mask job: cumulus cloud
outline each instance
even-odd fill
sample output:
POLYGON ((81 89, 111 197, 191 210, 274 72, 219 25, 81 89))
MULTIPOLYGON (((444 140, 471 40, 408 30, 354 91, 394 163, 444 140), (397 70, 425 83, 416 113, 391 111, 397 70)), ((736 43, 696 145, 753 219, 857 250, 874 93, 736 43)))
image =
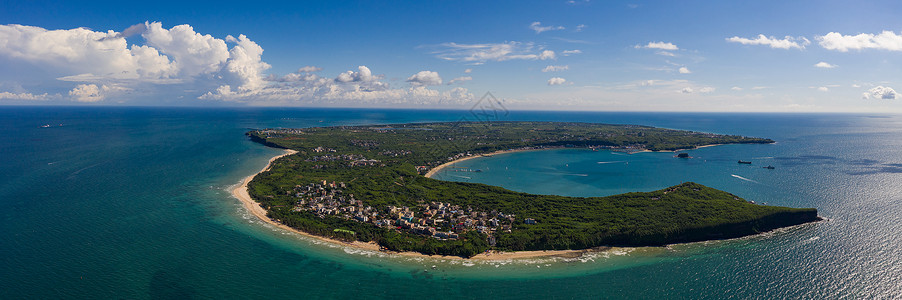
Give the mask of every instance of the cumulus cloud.
POLYGON ((368 82, 375 81, 377 78, 374 76, 369 68, 365 66, 358 66, 358 72, 350 71, 350 70, 340 74, 335 78, 336 81, 341 82, 368 82))
POLYGON ((472 73, 472 69, 468 68, 464 70, 464 73, 468 73, 466 74, 472 73))
POLYGON ((878 99, 893 100, 899 98, 898 93, 893 89, 889 87, 877 86, 863 93, 862 98, 865 99, 878 99))
POLYGON ((692 72, 686 67, 680 67, 678 70, 679 73, 682 74, 689 74, 692 72))
POLYGON ((566 28, 562 26, 541 26, 541 22, 534 22, 530 24, 529 28, 533 30, 538 34, 543 32, 557 30, 562 30, 566 28))
POLYGON ((846 52, 852 50, 875 49, 893 51, 902 51, 902 35, 898 35, 892 31, 884 31, 879 34, 871 34, 863 33, 856 35, 845 35, 835 32, 831 32, 823 36, 818 36, 817 39, 822 47, 829 50, 834 50, 842 52, 846 52))
POLYGON ((72 74, 83 74, 87 73, 115 78, 163 78, 175 75, 176 67, 167 57, 154 48, 146 46, 129 45, 121 34, 113 31, 97 32, 83 28, 64 30, 48 30, 39 27, 19 25, 0 25, 0 55, 19 61, 23 61, 51 71, 72 74))
POLYGON ((101 85, 99 86, 95 84, 80 84, 68 92, 71 100, 79 102, 99 102, 111 96, 118 95, 126 91, 130 91, 130 88, 113 85, 101 85))
POLYGON ((473 78, 469 76, 463 76, 461 77, 457 77, 453 79, 448 82, 449 85, 457 83, 462 83, 467 81, 471 81, 473 78))
POLYGON ((429 71, 421 71, 409 77, 407 80, 411 85, 416 86, 442 85, 442 79, 437 72, 429 71))
POLYGON ((743 89, 743 88, 735 86, 731 88, 731 90, 736 91, 742 91, 743 89))
POLYGON ((823 92, 828 92, 829 90, 829 88, 825 86, 820 86, 822 87, 817 87, 817 90, 823 92))
POLYGON ((768 37, 760 33, 755 39, 743 38, 736 36, 725 39, 729 42, 734 42, 746 45, 765 45, 772 48, 783 49, 789 49, 794 48, 799 49, 803 49, 811 43, 806 37, 795 37, 787 36, 782 39, 778 39, 772 36, 768 37))
POLYGON ((114 89, 123 84, 165 84, 178 83, 187 80, 202 80, 232 86, 239 90, 259 89, 266 85, 263 72, 271 67, 261 59, 263 48, 243 35, 222 39, 196 32, 189 24, 178 25, 166 30, 160 22, 146 22, 129 27, 121 32, 110 31, 99 32, 84 28, 64 30, 47 30, 39 27, 16 25, 0 25, 0 55, 61 74, 57 79, 65 81, 90 82, 96 84, 75 86, 70 95, 79 101, 98 101, 103 98, 104 88, 114 89), (146 45, 127 44, 126 37, 140 34, 146 45))
POLYGON ((554 72, 568 70, 570 66, 566 65, 549 65, 542 69, 542 72, 554 72))
POLYGON ((548 85, 550 86, 557 85, 561 85, 565 83, 566 81, 566 79, 559 77, 551 77, 547 82, 548 85))
POLYGON ((690 87, 684 87, 684 88, 680 90, 680 92, 686 94, 690 94, 694 92, 694 90, 690 87))
POLYGON ((263 77, 263 72, 271 67, 261 60, 263 49, 259 45, 252 41, 242 34, 237 39, 229 35, 226 40, 236 44, 229 52, 229 58, 226 63, 223 74, 230 83, 237 84, 240 90, 255 90, 263 87, 265 84, 263 77))
POLYGON ((583 24, 579 24, 581 25, 578 25, 575 29, 576 32, 581 32, 584 28, 588 27, 587 26, 583 24))
POLYGON ((192 26, 186 24, 174 26, 170 29, 164 29, 161 22, 146 23, 147 29, 142 35, 148 45, 173 58, 173 63, 179 74, 185 76, 192 76, 219 71, 229 58, 229 51, 225 40, 215 38, 209 34, 205 35, 195 32, 192 26))
POLYGON ((101 93, 101 89, 97 85, 93 84, 80 84, 73 89, 68 92, 69 96, 75 101, 82 102, 97 102, 103 100, 104 97, 101 93))
POLYGON ((483 63, 489 61, 528 60, 546 60, 555 58, 555 53, 550 50, 545 50, 535 46, 531 43, 511 42, 506 43, 484 44, 468 44, 446 43, 436 46, 436 50, 432 52, 437 57, 444 60, 477 63, 483 63))
POLYGON ((650 49, 667 50, 672 51, 679 50, 679 49, 675 44, 667 42, 649 42, 648 44, 644 45, 637 45, 634 47, 638 49, 641 48, 650 49))
POLYGON ((835 66, 837 65, 833 65, 826 62, 820 62, 814 65, 814 66, 818 68, 826 68, 828 69, 837 67, 835 66))

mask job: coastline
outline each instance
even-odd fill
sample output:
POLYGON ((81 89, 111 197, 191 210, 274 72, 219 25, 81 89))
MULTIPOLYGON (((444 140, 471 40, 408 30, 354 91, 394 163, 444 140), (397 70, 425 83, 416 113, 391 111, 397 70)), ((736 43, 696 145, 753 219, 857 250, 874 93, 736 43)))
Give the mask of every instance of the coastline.
MULTIPOLYGON (((296 150, 286 149, 284 153, 271 158, 268 163, 262 170, 243 179, 240 185, 231 190, 231 194, 240 201, 247 211, 260 220, 275 227, 307 237, 342 246, 403 256, 439 259, 472 260, 504 260, 545 257, 556 257, 573 258, 578 257, 585 253, 604 251, 611 248, 603 247, 579 250, 550 250, 528 251, 491 251, 476 255, 468 259, 456 256, 428 255, 416 252, 398 252, 381 250, 379 245, 374 242, 366 242, 355 241, 350 243, 310 234, 277 222, 266 215, 267 211, 251 198, 248 192, 248 183, 259 174, 268 170, 276 159, 296 153, 296 150)), ((529 150, 507 150, 494 152, 486 155, 490 155, 529 150)), ((468 159, 482 156, 477 155, 461 159, 468 159)))

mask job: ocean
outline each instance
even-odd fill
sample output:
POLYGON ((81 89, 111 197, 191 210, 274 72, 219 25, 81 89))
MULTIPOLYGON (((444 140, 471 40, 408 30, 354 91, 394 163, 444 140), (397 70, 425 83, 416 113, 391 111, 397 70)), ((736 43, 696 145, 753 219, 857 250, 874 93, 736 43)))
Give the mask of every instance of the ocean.
POLYGON ((777 114, 569 112, 430 110, 259 108, 29 107, 0 107, 0 299, 296 298, 708 298, 902 298, 902 148, 902 116, 879 114, 777 114), (241 179, 256 172, 281 151, 253 143, 243 135, 248 129, 470 120, 571 121, 642 125, 776 139, 772 145, 724 145, 687 151, 693 158, 680 160, 671 153, 621 153, 575 149, 522 152, 464 161, 458 165, 483 172, 440 172, 435 178, 491 184, 522 192, 576 196, 596 196, 654 190, 692 180, 763 204, 815 208, 829 220, 741 239, 645 248, 619 248, 574 259, 537 259, 484 262, 403 257, 346 248, 285 232, 252 218, 229 192, 241 179), (753 161, 753 165, 738 165, 737 160, 753 161))

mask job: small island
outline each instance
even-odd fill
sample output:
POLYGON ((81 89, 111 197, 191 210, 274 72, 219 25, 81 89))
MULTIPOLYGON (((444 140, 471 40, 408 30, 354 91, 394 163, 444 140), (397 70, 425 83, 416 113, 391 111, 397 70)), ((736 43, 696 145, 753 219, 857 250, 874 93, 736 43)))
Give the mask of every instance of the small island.
POLYGON ((636 192, 604 197, 571 197, 522 193, 484 184, 443 181, 429 178, 435 171, 459 160, 512 151, 570 148, 631 152, 650 151, 674 151, 720 144, 774 143, 768 139, 657 128, 645 126, 550 122, 445 122, 364 126, 348 126, 256 130, 246 133, 252 140, 268 146, 289 149, 289 153, 278 159, 274 158, 265 170, 245 181, 246 197, 260 204, 249 208, 264 220, 311 235, 347 242, 370 245, 379 250, 463 257, 467 258, 490 251, 582 250, 610 246, 659 246, 668 244, 740 237, 819 220, 816 209, 758 205, 726 192, 690 182, 651 192, 636 192))

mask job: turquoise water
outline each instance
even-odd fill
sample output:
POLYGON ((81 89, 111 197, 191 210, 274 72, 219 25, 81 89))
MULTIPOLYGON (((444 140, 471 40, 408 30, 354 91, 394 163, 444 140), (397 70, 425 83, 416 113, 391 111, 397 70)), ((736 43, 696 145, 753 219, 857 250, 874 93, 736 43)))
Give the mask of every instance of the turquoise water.
POLYGON ((727 145, 688 151, 694 159, 676 159, 671 152, 626 154, 572 149, 515 153, 463 162, 458 165, 484 169, 481 173, 447 172, 438 175, 445 179, 487 183, 533 193, 590 196, 652 190, 691 180, 767 204, 817 208, 829 221, 743 239, 654 248, 618 249, 577 260, 551 259, 485 263, 400 257, 337 247, 278 230, 250 218, 227 190, 242 178, 259 170, 280 151, 249 142, 243 135, 247 128, 316 126, 458 120, 472 117, 468 111, 364 110, 352 109, 253 109, 0 107, 0 276, 0 298, 299 298, 388 298, 411 297, 452 298, 777 298, 902 297, 902 252, 898 238, 902 230, 902 117, 889 115, 796 114, 730 114, 511 112, 501 120, 538 120, 624 123, 774 138, 775 145, 727 145), (752 166, 735 164, 738 159, 754 161, 752 166), (759 167, 773 164, 774 171, 759 167))

